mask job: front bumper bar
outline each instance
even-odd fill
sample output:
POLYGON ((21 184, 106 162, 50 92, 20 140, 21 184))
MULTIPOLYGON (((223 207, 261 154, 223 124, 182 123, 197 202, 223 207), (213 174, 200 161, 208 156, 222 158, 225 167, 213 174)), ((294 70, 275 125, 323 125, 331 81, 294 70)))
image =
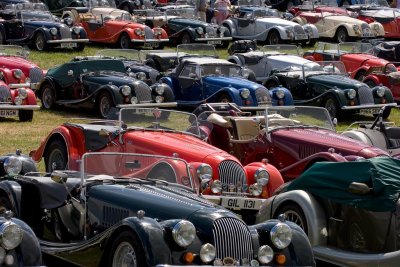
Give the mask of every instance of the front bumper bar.
POLYGON ((0 102, 0 110, 39 110, 40 108, 40 106, 38 105, 19 105, 1 104, 0 102))

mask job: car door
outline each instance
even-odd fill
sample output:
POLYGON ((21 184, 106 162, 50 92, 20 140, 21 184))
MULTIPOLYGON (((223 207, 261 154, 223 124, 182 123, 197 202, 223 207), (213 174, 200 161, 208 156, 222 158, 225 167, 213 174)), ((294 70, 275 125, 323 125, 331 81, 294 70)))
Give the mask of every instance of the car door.
POLYGON ((244 37, 249 36, 253 36, 255 31, 255 21, 253 17, 253 12, 249 12, 241 11, 238 18, 237 17, 238 29, 238 35, 244 37))
POLYGON ((175 92, 178 101, 198 101, 203 99, 203 94, 201 84, 200 65, 194 65, 190 64, 185 66, 180 73, 178 78, 179 88, 179 92, 175 92))

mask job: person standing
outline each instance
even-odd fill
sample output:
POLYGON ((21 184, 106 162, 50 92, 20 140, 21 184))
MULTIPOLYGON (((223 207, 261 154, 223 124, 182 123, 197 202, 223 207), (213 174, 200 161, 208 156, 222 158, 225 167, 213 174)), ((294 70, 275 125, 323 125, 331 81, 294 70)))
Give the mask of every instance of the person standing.
POLYGON ((229 15, 231 9, 231 5, 230 0, 216 0, 214 4, 214 7, 217 12, 215 19, 217 24, 222 24, 222 23, 229 15))
POLYGON ((206 0, 197 0, 196 3, 196 5, 197 15, 200 20, 205 22, 206 20, 206 13, 207 7, 206 0))

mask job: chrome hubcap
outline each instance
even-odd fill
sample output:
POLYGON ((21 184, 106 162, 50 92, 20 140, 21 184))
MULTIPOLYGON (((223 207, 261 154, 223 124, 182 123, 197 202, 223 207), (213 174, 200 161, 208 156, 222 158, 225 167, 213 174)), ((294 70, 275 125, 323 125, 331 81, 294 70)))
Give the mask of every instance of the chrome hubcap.
POLYGON ((135 252, 133 248, 130 243, 126 242, 122 242, 117 248, 115 252, 113 260, 112 267, 137 267, 137 260, 135 252))
POLYGON ((107 97, 103 97, 102 99, 101 97, 100 104, 100 109, 101 115, 105 118, 108 114, 109 111, 111 107, 109 99, 107 97))
POLYGON ((305 228, 305 224, 302 219, 300 215, 295 211, 291 210, 289 210, 284 213, 285 214, 287 218, 286 218, 287 220, 292 222, 296 224, 304 230, 305 228))

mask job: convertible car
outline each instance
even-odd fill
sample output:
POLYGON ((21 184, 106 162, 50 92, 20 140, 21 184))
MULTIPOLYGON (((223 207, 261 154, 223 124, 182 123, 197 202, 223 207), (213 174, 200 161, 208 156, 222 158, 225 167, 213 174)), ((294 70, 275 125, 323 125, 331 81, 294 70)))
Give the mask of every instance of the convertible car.
POLYGON ((171 102, 175 99, 171 89, 168 85, 160 83, 155 84, 151 87, 143 81, 136 79, 136 75, 127 75, 125 66, 122 61, 114 59, 93 59, 80 57, 68 62, 50 69, 48 71, 35 93, 42 103, 42 107, 46 109, 53 108, 58 105, 81 107, 96 109, 98 113, 102 118, 107 118, 117 105, 124 104, 142 104, 171 102))
MULTIPOLYGON (((261 162, 252 162, 244 166, 233 156, 203 141, 207 134, 207 128, 202 129, 198 125, 197 118, 192 114, 178 111, 147 108, 121 107, 119 121, 90 121, 84 120, 66 123, 54 129, 36 151, 29 153, 35 161, 39 161, 43 158, 46 171, 70 169, 68 170, 78 170, 83 154, 90 151, 107 152, 130 152, 152 154, 160 154, 183 159, 190 163, 192 168, 199 176, 203 183, 199 189, 206 198, 227 208, 233 209, 240 213, 247 222, 254 221, 254 215, 265 198, 271 195, 274 190, 283 183, 282 177, 273 165, 261 162)), ((173 172, 167 163, 153 172, 158 177, 162 177, 173 172)))
MULTIPOLYGON (((314 260, 310 244, 301 228, 291 222, 286 223, 283 216, 278 220, 270 220, 257 225, 248 226, 232 212, 215 205, 196 195, 194 186, 196 182, 190 171, 190 165, 178 157, 171 157, 114 152, 88 153, 81 156, 81 171, 55 171, 44 176, 30 174, 9 177, 0 181, 1 205, 12 209, 18 217, 27 220, 40 240, 42 252, 56 257, 64 262, 81 266, 108 266, 113 267, 128 266, 139 267, 169 264, 174 266, 191 265, 208 265, 219 266, 234 265, 249 266, 250 262, 255 265, 304 266, 315 266, 314 260), (161 177, 151 172, 161 165, 168 165, 172 172, 161 177), (176 183, 180 181, 186 185, 176 183)), ((21 162, 16 161, 8 168, 21 166, 21 162)))
POLYGON ((378 57, 386 60, 390 62, 399 62, 400 60, 400 41, 378 41, 372 43, 373 47, 373 53, 378 57))
POLYGON ((72 9, 79 10, 79 12, 82 12, 87 11, 86 4, 86 0, 56 0, 58 1, 50 0, 42 0, 47 6, 49 10, 49 11, 58 16, 62 15, 64 11, 72 9))
POLYGON ((360 158, 368 158, 380 156, 390 156, 387 152, 381 149, 347 137, 336 132, 329 114, 327 110, 321 107, 289 106, 272 107, 252 109, 258 111, 259 115, 252 115, 232 104, 202 104, 193 112, 198 115, 200 125, 204 126, 209 128, 207 138, 208 142, 234 155, 244 164, 265 159, 280 171, 285 181, 289 181, 295 179, 317 161, 328 161, 335 162, 350 161, 360 158))
POLYGON ((83 50, 88 41, 86 32, 82 27, 76 26, 70 28, 47 10, 47 7, 42 3, 25 3, 23 4, 10 5, 6 7, 6 9, 0 11, 0 15, 2 18, 0 21, 0 44, 11 43, 25 45, 33 45, 37 50, 42 51, 57 47, 66 48, 72 48, 76 50, 83 50))
POLYGON ((263 205, 257 221, 261 222, 276 217, 282 213, 286 214, 288 220, 296 222, 308 235, 316 258, 340 266, 397 266, 400 259, 400 252, 398 244, 399 228, 398 219, 400 184, 398 178, 400 174, 400 161, 389 157, 377 157, 371 159, 349 162, 330 163, 324 162, 317 163, 295 180, 287 184, 263 205))
POLYGON ((281 18, 277 11, 263 6, 261 0, 251 0, 249 1, 239 1, 239 4, 245 3, 245 5, 239 5, 235 12, 235 15, 225 20, 222 25, 228 29, 234 39, 246 39, 255 40, 269 44, 290 43, 307 43, 312 46, 315 44, 319 37, 317 28, 313 25, 304 23, 300 25, 297 23, 281 18))
POLYGON ((123 10, 117 9, 113 0, 104 0, 100 1, 94 0, 89 0, 87 4, 88 12, 84 13, 79 13, 75 10, 67 11, 61 16, 65 19, 71 18, 74 23, 84 28, 88 32, 88 37, 91 42, 111 44, 117 44, 123 49, 127 49, 135 47, 152 48, 156 47, 161 48, 169 41, 167 34, 162 28, 156 27, 152 29, 147 26, 137 22, 135 18, 131 16, 129 12, 123 10))

